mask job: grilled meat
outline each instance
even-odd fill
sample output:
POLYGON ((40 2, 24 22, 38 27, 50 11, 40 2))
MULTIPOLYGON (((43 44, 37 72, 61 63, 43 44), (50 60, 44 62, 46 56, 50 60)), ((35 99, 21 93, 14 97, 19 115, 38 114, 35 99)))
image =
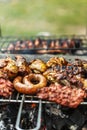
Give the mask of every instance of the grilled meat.
POLYGON ((23 75, 23 76, 30 73, 31 71, 28 65, 28 63, 25 58, 19 55, 18 55, 14 58, 16 58, 16 66, 18 67, 18 71, 19 75, 23 75))
POLYGON ((0 77, 5 77, 3 78, 7 77, 5 78, 11 78, 11 79, 15 77, 17 75, 18 71, 18 67, 16 66, 16 62, 12 59, 9 57, 8 57, 4 59, 0 59, 0 77))
MULTIPOLYGON (((83 39, 75 38, 70 38, 66 37, 68 38, 51 39, 45 39, 37 37, 37 38, 30 40, 31 39, 27 40, 18 40, 12 43, 11 42, 7 49, 7 50, 11 51, 9 50, 15 50, 13 51, 18 50, 19 50, 23 51, 27 49, 29 50, 30 49, 36 49, 35 53, 44 54, 48 53, 51 54, 56 54, 60 53, 64 54, 69 53, 74 53, 77 51, 75 50, 69 50, 72 48, 79 48, 81 46, 82 40, 83 39)), ((31 50, 30 52, 32 53, 31 50)))
POLYGON ((46 87, 47 81, 46 79, 43 75, 39 74, 28 74, 30 75, 26 75, 22 80, 22 77, 20 76, 16 77, 13 82, 14 86, 14 87, 18 92, 26 94, 34 94, 38 91, 37 90, 43 87, 46 87))
POLYGON ((84 90, 80 89, 81 88, 77 89, 79 88, 74 88, 66 86, 58 85, 51 84, 49 87, 41 88, 38 92, 37 94, 38 98, 44 99, 47 100, 58 103, 64 106, 69 106, 67 107, 75 108, 82 102, 86 95, 84 90))
POLYGON ((51 57, 47 63, 47 67, 52 67, 56 65, 62 65, 60 66, 67 65, 68 61, 67 61, 62 57, 52 57, 52 59, 51 57))
POLYGON ((42 73, 46 71, 47 67, 45 62, 39 59, 36 59, 32 61, 31 62, 29 66, 32 71, 36 73, 42 73))
POLYGON ((0 78, 0 96, 7 97, 9 97, 12 93, 14 89, 13 86, 12 82, 6 79, 2 78, 0 78))
POLYGON ((13 77, 17 76, 18 71, 18 67, 16 66, 16 62, 9 57, 4 60, 8 63, 7 64, 3 69, 7 74, 9 78, 13 78, 13 77))

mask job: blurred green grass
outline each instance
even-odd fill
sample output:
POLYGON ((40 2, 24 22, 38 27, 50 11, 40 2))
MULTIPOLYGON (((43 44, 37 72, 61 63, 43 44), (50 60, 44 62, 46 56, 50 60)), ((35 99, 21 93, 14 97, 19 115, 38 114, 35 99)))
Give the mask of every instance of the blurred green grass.
POLYGON ((15 35, 22 36, 20 35, 26 36, 31 35, 35 35, 39 32, 49 32, 53 34, 85 34, 87 30, 87 13, 86 15, 87 9, 87 0, 71 0, 73 1, 67 0, 63 0, 65 1, 59 0, 0 0, 0 22, 2 30, 2 35, 15 35))

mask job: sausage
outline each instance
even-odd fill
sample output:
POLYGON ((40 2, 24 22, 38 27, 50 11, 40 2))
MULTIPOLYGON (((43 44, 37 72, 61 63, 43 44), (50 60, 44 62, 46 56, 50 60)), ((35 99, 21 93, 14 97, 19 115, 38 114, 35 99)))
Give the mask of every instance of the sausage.
POLYGON ((45 87, 47 83, 47 81, 45 77, 43 75, 39 74, 29 74, 31 75, 26 75, 23 79, 21 76, 17 76, 14 80, 13 83, 14 87, 18 92, 26 94, 35 94, 39 88, 45 87), (32 80, 33 79, 34 81, 38 81, 38 82, 34 84, 32 80))

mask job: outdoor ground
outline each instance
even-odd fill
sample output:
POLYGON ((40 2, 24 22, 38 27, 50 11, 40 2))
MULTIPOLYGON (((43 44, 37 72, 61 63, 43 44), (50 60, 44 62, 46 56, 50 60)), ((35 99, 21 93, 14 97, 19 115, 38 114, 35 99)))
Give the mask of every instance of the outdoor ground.
POLYGON ((2 34, 5 35, 24 35, 22 36, 29 35, 35 35, 40 32, 49 32, 52 34, 58 34, 56 35, 63 34, 86 34, 87 30, 87 0, 0 0, 0 22, 2 30, 2 34))

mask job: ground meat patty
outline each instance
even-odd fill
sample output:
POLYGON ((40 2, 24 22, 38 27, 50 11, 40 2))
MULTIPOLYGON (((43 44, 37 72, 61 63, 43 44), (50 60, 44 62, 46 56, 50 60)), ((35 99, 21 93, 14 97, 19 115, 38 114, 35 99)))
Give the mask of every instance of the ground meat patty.
POLYGON ((0 78, 0 96, 7 97, 8 97, 12 94, 13 90, 13 83, 12 85, 11 81, 8 80, 3 78, 0 78))
POLYGON ((50 101, 55 102, 64 106, 69 106, 67 107, 75 108, 82 102, 85 97, 85 91, 80 88, 76 88, 76 87, 74 88, 66 86, 56 85, 53 84, 48 87, 42 88, 38 91, 37 95, 39 97, 37 98, 44 99, 50 101))

